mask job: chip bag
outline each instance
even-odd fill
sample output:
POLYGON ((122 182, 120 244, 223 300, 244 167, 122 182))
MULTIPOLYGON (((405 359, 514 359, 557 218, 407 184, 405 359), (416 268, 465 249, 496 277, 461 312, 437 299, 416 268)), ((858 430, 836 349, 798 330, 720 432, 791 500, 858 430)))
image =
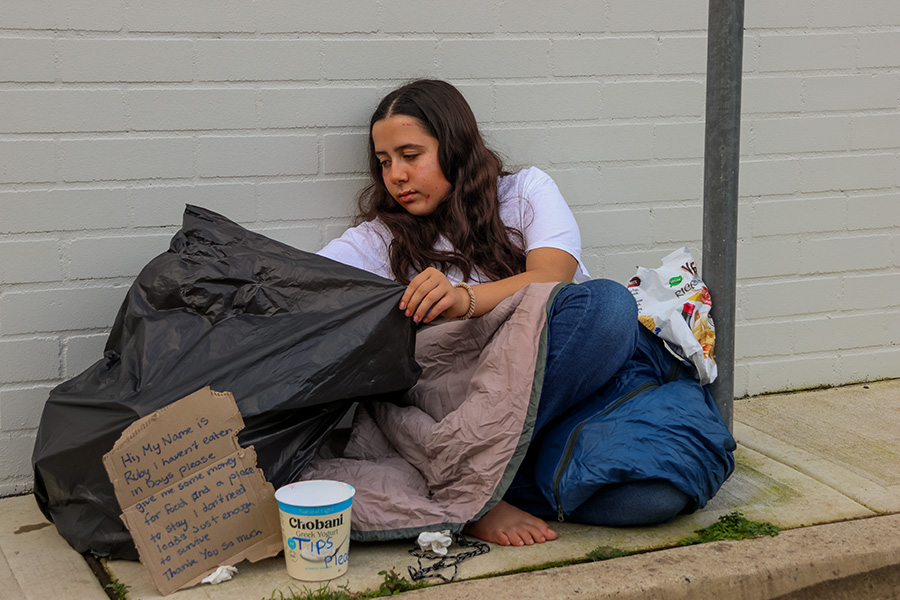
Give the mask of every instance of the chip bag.
POLYGON ((664 257, 660 268, 652 269, 639 267, 636 275, 626 284, 637 302, 639 319, 644 326, 666 342, 668 349, 677 356, 695 367, 697 378, 704 385, 713 382, 717 375, 717 368, 713 356, 715 341, 715 328, 710 314, 711 300, 708 288, 700 278, 693 257, 686 246, 664 257))

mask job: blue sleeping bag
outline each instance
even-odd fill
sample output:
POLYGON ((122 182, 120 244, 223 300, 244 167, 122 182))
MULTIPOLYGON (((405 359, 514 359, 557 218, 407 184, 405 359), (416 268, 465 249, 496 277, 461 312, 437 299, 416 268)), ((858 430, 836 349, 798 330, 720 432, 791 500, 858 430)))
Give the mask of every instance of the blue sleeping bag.
POLYGON ((733 471, 735 442, 707 389, 695 380, 687 367, 669 353, 657 337, 642 327, 634 357, 603 388, 564 418, 546 427, 536 463, 535 474, 536 483, 545 497, 557 510, 561 521, 605 484, 660 479, 668 481, 692 499, 685 511, 692 512, 704 506, 733 471))

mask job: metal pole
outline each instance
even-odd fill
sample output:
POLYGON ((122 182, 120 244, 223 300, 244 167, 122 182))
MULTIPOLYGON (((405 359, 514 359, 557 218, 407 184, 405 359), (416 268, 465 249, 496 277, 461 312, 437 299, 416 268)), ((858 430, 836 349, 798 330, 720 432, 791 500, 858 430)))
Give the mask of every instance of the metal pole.
POLYGON ((709 0, 709 6, 703 217, 703 237, 702 276, 709 289, 713 301, 712 312, 716 329, 715 357, 719 376, 709 388, 729 429, 733 428, 734 370, 734 349, 738 199, 738 171, 740 155, 740 114, 744 0, 709 0))

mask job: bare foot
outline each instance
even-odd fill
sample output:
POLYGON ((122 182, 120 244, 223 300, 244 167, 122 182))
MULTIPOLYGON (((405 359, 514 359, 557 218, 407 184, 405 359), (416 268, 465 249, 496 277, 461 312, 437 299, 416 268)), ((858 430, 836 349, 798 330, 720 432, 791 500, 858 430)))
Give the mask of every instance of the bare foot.
POLYGON ((556 539, 559 535, 548 526, 546 522, 504 501, 500 501, 498 505, 489 511, 480 519, 470 523, 464 528, 464 532, 472 535, 484 541, 506 546, 517 546, 530 545, 556 539))

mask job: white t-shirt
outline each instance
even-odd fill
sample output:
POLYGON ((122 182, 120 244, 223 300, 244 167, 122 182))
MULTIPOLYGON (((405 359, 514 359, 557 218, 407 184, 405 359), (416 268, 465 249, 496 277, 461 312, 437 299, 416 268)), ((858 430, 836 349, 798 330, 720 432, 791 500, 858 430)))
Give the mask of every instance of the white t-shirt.
MULTIPOLYGON (((580 259, 581 251, 580 234, 575 219, 553 180, 536 166, 499 179, 498 192, 501 219, 505 225, 523 233, 526 253, 537 248, 552 248, 564 250, 578 260, 578 266, 573 281, 578 282, 591 279, 580 259)), ((390 267, 389 248, 392 237, 389 228, 377 219, 349 229, 339 238, 333 240, 317 253, 342 263, 359 268, 389 279, 395 279, 390 267)), ((453 284, 462 281, 462 274, 455 267, 444 273, 453 284)), ((469 283, 484 283, 490 280, 476 269, 469 279, 469 283)), ((450 249, 449 241, 442 237, 437 244, 438 249, 450 249)), ((410 278, 418 274, 411 273, 410 278)))

